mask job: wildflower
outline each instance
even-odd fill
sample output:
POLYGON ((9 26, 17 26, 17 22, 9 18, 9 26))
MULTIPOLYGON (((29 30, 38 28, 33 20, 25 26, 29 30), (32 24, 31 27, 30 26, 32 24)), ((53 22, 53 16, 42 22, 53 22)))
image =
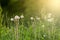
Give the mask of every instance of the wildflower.
POLYGON ((40 20, 40 18, 38 17, 35 18, 38 20, 40 20))
POLYGON ((19 17, 24 18, 24 16, 22 15, 19 17))
POLYGON ((34 18, 32 17, 29 19, 34 20, 34 18))
POLYGON ((52 22, 54 19, 55 18, 51 18, 47 19, 48 22, 52 22))
POLYGON ((14 18, 15 20, 20 19, 20 17, 16 15, 14 18))
POLYGON ((11 17, 11 21, 14 21, 13 17, 12 19, 11 17))

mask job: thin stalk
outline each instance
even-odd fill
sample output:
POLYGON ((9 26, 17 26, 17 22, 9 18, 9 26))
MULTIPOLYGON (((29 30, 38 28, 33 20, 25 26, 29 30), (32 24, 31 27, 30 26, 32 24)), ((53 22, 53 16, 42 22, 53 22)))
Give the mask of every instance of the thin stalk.
POLYGON ((15 32, 15 39, 18 40, 18 29, 19 21, 16 21, 15 25, 16 23, 15 32))

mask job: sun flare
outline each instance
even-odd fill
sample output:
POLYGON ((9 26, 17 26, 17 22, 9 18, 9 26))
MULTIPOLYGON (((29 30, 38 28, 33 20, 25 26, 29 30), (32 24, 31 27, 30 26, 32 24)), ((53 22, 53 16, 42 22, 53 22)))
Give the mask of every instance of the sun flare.
POLYGON ((60 6, 60 0, 51 0, 48 2, 48 6, 52 8, 59 8, 60 6))

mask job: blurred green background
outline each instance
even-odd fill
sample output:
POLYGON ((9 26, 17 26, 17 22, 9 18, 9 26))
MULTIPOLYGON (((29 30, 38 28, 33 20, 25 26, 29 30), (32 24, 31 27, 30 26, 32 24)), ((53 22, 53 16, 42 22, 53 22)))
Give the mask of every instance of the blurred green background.
POLYGON ((15 25, 14 21, 11 21, 11 18, 14 18, 17 14, 19 16, 23 15, 24 17, 24 18, 19 20, 18 31, 18 36, 19 34, 18 39, 19 40, 60 40, 60 0, 0 0, 0 40, 16 40, 14 31, 15 29, 14 30, 15 26, 15 25), (32 21, 31 19, 32 16, 32 21))

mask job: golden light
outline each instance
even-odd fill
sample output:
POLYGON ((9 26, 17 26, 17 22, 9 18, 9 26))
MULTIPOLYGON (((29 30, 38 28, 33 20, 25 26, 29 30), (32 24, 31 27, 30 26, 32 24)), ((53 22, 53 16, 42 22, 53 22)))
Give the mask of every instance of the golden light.
POLYGON ((52 5, 56 7, 58 7, 60 3, 60 0, 52 0, 52 5))
POLYGON ((52 8, 56 8, 55 9, 60 7, 60 0, 49 0, 48 2, 48 6, 52 8))

